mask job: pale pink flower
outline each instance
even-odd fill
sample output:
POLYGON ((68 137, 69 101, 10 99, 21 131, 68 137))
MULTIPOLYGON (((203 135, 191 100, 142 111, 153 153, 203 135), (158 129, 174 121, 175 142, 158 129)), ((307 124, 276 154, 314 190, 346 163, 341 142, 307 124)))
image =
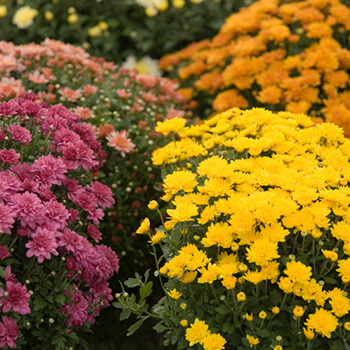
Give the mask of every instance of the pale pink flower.
POLYGON ((15 340, 17 340, 18 336, 18 326, 16 321, 6 316, 2 316, 2 322, 0 322, 0 348, 4 348, 7 344, 10 348, 16 348, 16 345, 15 340))
POLYGON ((15 214, 12 209, 8 206, 2 203, 0 203, 0 232, 7 234, 11 233, 11 229, 13 228, 15 214))
POLYGON ((129 134, 127 130, 123 130, 119 132, 115 131, 106 136, 106 138, 108 141, 107 145, 113 147, 118 150, 119 150, 123 158, 126 154, 134 150, 135 148, 135 144, 128 137, 129 134))
POLYGON ((22 226, 28 225, 30 228, 35 229, 37 225, 42 223, 44 219, 44 207, 41 201, 37 195, 33 193, 26 192, 24 193, 18 193, 13 195, 9 200, 8 204, 12 209, 17 219, 20 220, 22 226))
POLYGON ((84 84, 83 91, 84 89, 84 94, 87 95, 91 95, 95 94, 98 90, 98 88, 96 86, 89 84, 85 85, 84 84))
POLYGON ((32 240, 25 245, 28 250, 26 254, 28 258, 35 256, 38 258, 38 262, 41 263, 46 259, 51 259, 51 254, 58 255, 56 249, 58 246, 55 236, 56 232, 49 230, 45 228, 39 228, 31 235, 32 240))
POLYGON ((82 107, 80 106, 76 108, 75 107, 74 111, 81 119, 86 120, 92 117, 93 113, 94 112, 90 109, 86 107, 82 107))
POLYGON ((131 92, 128 93, 124 90, 126 89, 117 89, 116 92, 119 97, 123 99, 126 99, 131 96, 131 92))
POLYGON ((62 88, 60 88, 58 92, 60 93, 62 97, 61 98, 68 101, 72 102, 76 102, 82 95, 81 89, 78 89, 76 90, 66 87, 62 88))
POLYGON ((34 73, 29 73, 29 80, 35 84, 44 84, 49 82, 49 79, 46 78, 45 75, 41 74, 39 70, 35 70, 34 73))
POLYGON ((20 314, 23 315, 27 314, 31 312, 29 306, 28 302, 30 298, 30 295, 27 290, 26 286, 23 286, 19 283, 14 283, 11 281, 7 281, 6 288, 7 296, 2 299, 3 308, 2 309, 3 312, 6 313, 11 310, 20 314))
POLYGON ((28 146, 32 139, 32 136, 29 130, 19 125, 12 124, 7 128, 7 132, 9 132, 13 140, 18 141, 28 146))

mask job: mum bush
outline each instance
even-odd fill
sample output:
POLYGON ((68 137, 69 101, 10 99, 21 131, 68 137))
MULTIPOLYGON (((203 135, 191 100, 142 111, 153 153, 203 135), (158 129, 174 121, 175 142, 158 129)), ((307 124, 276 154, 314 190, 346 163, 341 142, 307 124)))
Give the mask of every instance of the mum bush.
MULTIPOLYGON (((185 106, 181 95, 176 92, 176 85, 168 79, 148 74, 139 74, 135 71, 124 69, 101 58, 91 57, 84 49, 48 39, 41 44, 16 45, 0 41, 0 90, 6 98, 21 96, 24 90, 28 90, 37 93, 40 101, 48 103, 60 103, 79 115, 81 121, 92 125, 107 157, 107 161, 93 175, 113 190, 116 202, 112 207, 105 209, 106 216, 101 226, 105 242, 119 251, 136 254, 129 259, 136 259, 145 244, 134 240, 132 235, 136 230, 142 218, 148 214, 147 203, 152 199, 156 199, 157 193, 154 188, 155 179, 160 177, 160 170, 151 164, 151 153, 156 147, 166 144, 166 138, 153 130, 157 121, 178 116, 185 116, 185 106)), ((131 264, 127 262, 126 267, 132 269, 131 264)), ((143 259, 138 264, 145 263, 143 259)), ((154 221, 159 217, 154 216, 154 221)))
MULTIPOLYGON (((350 328, 348 287, 350 279, 350 221, 349 217, 350 141, 344 137, 342 128, 331 123, 313 124, 310 118, 303 114, 284 112, 275 113, 259 108, 244 111, 234 108, 205 121, 200 125, 186 127, 184 120, 159 123, 159 132, 177 132, 182 138, 155 151, 152 157, 153 163, 163 168, 163 199, 173 207, 167 210, 167 219, 150 238, 153 244, 160 244, 163 256, 155 261, 165 295, 153 308, 151 315, 160 321, 153 327, 160 332, 165 332, 165 344, 176 344, 178 350, 193 347, 207 350, 234 349, 348 349, 350 340, 350 328)), ((126 287, 140 287, 141 306, 135 295, 121 294, 115 306, 123 309, 124 318, 134 312, 140 319, 135 327, 150 316, 141 305, 152 286, 146 277, 137 275, 126 283, 126 287)), ((136 232, 147 235, 152 224, 147 217, 136 232)))
POLYGON ((35 94, 25 92, 22 98, 9 99, 0 103, 0 257, 1 261, 0 272, 0 348, 67 349, 80 342, 88 348, 79 336, 78 329, 89 329, 102 309, 108 307, 113 297, 108 281, 119 268, 118 258, 112 249, 99 243, 102 235, 97 226, 104 216, 103 209, 113 205, 112 191, 105 185, 92 179, 91 172, 97 171, 104 159, 104 153, 90 126, 79 122, 79 116, 61 105, 46 105, 39 102, 35 94))
POLYGON ((12 41, 16 44, 26 44, 32 41, 38 43, 48 37, 53 39, 84 46, 93 56, 102 56, 107 59, 122 62, 129 56, 135 56, 139 58, 148 55, 154 58, 158 58, 167 53, 181 48, 193 41, 213 35, 220 28, 228 11, 236 11, 244 4, 244 0, 177 0, 173 1, 161 0, 129 0, 89 1, 89 6, 78 0, 62 1, 25 0, 21 1, 3 1, 0 6, 0 36, 3 40, 12 41))
POLYGON ((350 135, 349 75, 350 61, 349 41, 350 29, 350 12, 348 1, 334 0, 308 0, 302 1, 260 0, 228 17, 215 38, 194 43, 178 52, 163 57, 160 62, 161 69, 176 69, 176 74, 181 80, 184 94, 189 100, 193 98, 198 102, 199 113, 209 115, 213 111, 222 112, 231 107, 245 108, 262 107, 276 111, 284 110, 295 113, 307 113, 312 117, 341 125, 346 135, 350 135))

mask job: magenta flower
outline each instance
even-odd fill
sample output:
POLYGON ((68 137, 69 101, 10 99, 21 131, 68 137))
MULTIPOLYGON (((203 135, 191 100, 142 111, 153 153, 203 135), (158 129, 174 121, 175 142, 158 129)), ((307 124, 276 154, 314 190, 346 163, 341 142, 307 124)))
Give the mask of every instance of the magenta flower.
POLYGON ((2 203, 0 203, 0 232, 6 233, 7 234, 11 233, 11 230, 15 221, 14 217, 16 216, 10 207, 2 203))
POLYGON ((87 232, 88 236, 94 240, 95 242, 99 242, 100 241, 102 237, 102 233, 100 232, 96 226, 90 223, 88 223, 87 232))
POLYGON ((7 296, 2 299, 3 306, 2 311, 5 313, 11 310, 20 314, 24 315, 31 312, 29 306, 28 302, 30 298, 30 294, 27 292, 27 288, 19 283, 14 283, 11 281, 6 281, 6 290, 7 296))
POLYGON ((4 259, 10 255, 5 246, 0 245, 0 260, 4 259))
POLYGON ((28 146, 32 139, 32 136, 29 130, 19 125, 12 124, 7 128, 7 132, 9 132, 13 140, 20 142, 28 146))
POLYGON ((89 303, 80 290, 75 291, 72 289, 71 297, 73 301, 70 303, 65 305, 61 310, 63 315, 68 317, 67 325, 73 325, 74 327, 78 327, 82 325, 87 321, 88 317, 88 313, 89 303))
POLYGON ((69 219, 70 215, 68 211, 65 206, 61 203, 57 202, 57 200, 51 200, 49 201, 44 203, 45 211, 45 216, 52 222, 56 224, 58 229, 63 229, 66 225, 67 220, 69 219))
POLYGON ((6 171, 0 171, 0 201, 7 201, 14 194, 22 190, 21 182, 15 174, 8 170, 4 170, 6 171))
POLYGON ((45 213, 43 204, 37 195, 33 193, 26 192, 20 194, 18 193, 12 196, 7 204, 11 207, 15 214, 17 219, 21 221, 22 226, 28 226, 33 229, 34 229, 43 222, 45 213))
POLYGON ((97 207, 96 198, 93 194, 84 189, 83 190, 83 191, 77 193, 73 200, 78 206, 84 210, 89 212, 96 208, 97 207))
POLYGON ((18 326, 16 321, 6 316, 2 316, 2 322, 0 322, 0 348, 4 348, 7 344, 10 348, 16 348, 15 340, 17 340, 18 336, 18 326))
POLYGON ((89 214, 87 218, 88 220, 92 220, 93 221, 96 226, 97 224, 98 226, 100 219, 101 221, 104 216, 105 215, 102 209, 98 208, 99 209, 95 209, 89 210, 89 214))
POLYGON ((0 150, 0 159, 5 163, 11 164, 15 164, 19 161, 20 155, 19 153, 15 153, 17 152, 13 149, 7 150, 8 149, 4 149, 0 150))
POLYGON ((112 206, 115 202, 115 201, 112 197, 113 193, 109 187, 101 183, 102 182, 94 181, 96 182, 91 182, 89 190, 94 194, 96 198, 97 204, 103 208, 108 208, 112 206))
POLYGON ((64 174, 68 171, 67 167, 64 162, 61 158, 57 158, 50 154, 39 157, 41 158, 35 160, 31 167, 30 171, 36 175, 36 180, 43 184, 47 185, 52 184, 60 185, 66 178, 64 174))
POLYGON ((49 230, 45 228, 39 228, 31 235, 32 240, 25 245, 28 249, 26 256, 29 258, 35 255, 38 259, 38 262, 41 263, 46 259, 51 259, 51 254, 58 255, 56 249, 58 246, 55 236, 56 232, 49 230))
POLYGON ((59 237, 58 247, 63 247, 67 250, 66 251, 71 252, 75 255, 77 251, 81 251, 84 249, 83 240, 85 240, 86 239, 82 236, 81 236, 74 231, 72 231, 68 228, 64 228, 62 233, 59 237))
POLYGON ((17 114, 18 107, 18 103, 13 99, 11 100, 0 103, 0 115, 2 115, 6 117, 9 117, 13 115, 17 114))
POLYGON ((99 261, 99 263, 96 267, 96 270, 102 280, 106 280, 111 277, 113 276, 115 270, 116 274, 119 270, 119 260, 117 256, 113 250, 109 247, 105 245, 98 245, 100 246, 96 246, 96 248, 101 255, 101 257, 99 261))

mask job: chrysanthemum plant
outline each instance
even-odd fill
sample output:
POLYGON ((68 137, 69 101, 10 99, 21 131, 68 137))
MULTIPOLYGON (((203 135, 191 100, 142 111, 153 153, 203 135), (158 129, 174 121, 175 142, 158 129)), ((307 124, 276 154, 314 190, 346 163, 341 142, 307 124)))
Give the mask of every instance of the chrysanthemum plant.
MULTIPOLYGON (((156 199, 157 193, 154 188, 154 178, 159 177, 160 172, 151 162, 151 153, 157 147, 167 142, 162 134, 152 131, 157 121, 178 116, 185 116, 184 105, 181 95, 176 92, 176 85, 168 79, 149 74, 139 74, 135 71, 119 68, 114 63, 105 61, 101 58, 92 57, 81 48, 47 39, 41 45, 33 44, 18 46, 4 42, 0 42, 0 89, 6 98, 20 96, 25 89, 38 94, 40 101, 51 103, 60 103, 80 116, 81 122, 93 125, 96 134, 103 147, 107 157, 106 161, 95 174, 100 181, 112 188, 117 203, 106 211, 106 216, 101 226, 105 242, 119 251, 123 250, 127 255, 124 259, 137 259, 145 244, 134 240, 131 233, 135 232, 142 218, 147 215, 147 204, 149 200, 156 199)), ((138 261, 140 265, 146 261, 142 259, 138 261)), ((131 263, 125 265, 131 268, 131 263)), ((153 220, 159 218, 154 215, 153 220)))
POLYGON ((154 58, 158 58, 165 54, 181 48, 195 40, 199 40, 214 35, 223 23, 227 13, 237 11, 246 2, 243 0, 125 0, 91 1, 88 6, 80 0, 61 1, 57 0, 52 1, 42 0, 25 0, 21 1, 0 1, 0 39, 20 44, 25 44, 31 42, 39 43, 47 37, 76 45, 83 46, 94 56, 102 56, 106 59, 121 62, 132 55, 138 58, 148 55, 154 58))
MULTIPOLYGON (((258 108, 244 111, 234 108, 205 121, 200 125, 186 127, 183 120, 159 123, 159 132, 177 131, 181 138, 153 152, 153 163, 163 168, 163 200, 172 206, 165 221, 150 238, 150 243, 160 245, 162 256, 156 259, 156 270, 165 296, 152 308, 152 315, 159 320, 154 329, 165 333, 165 344, 177 344, 177 349, 192 348, 209 350, 234 349, 307 349, 338 350, 350 348, 350 300, 348 296, 348 287, 350 280, 350 186, 350 141, 345 138, 340 127, 330 123, 315 124, 306 115, 287 112, 274 113, 258 108)), ((150 317, 138 308, 135 295, 129 296, 126 288, 115 306, 124 309, 124 316, 134 312, 141 318, 150 317)), ((145 281, 140 276, 129 280, 127 286, 140 286, 140 296, 145 291, 145 281)), ((138 229, 138 233, 148 234, 152 223, 147 217, 138 229)), ((150 202, 150 208, 156 209, 156 205, 150 202)))
POLYGON ((104 160, 101 144, 97 141, 93 130, 90 126, 78 122, 81 117, 61 105, 46 105, 38 102, 37 95, 25 92, 22 98, 9 99, 0 103, 0 296, 0 348, 37 349, 73 349, 78 342, 88 348, 80 337, 80 329, 88 330, 102 309, 109 306, 112 296, 108 281, 119 268, 118 258, 112 249, 100 243, 101 235, 98 226, 104 215, 103 209, 113 205, 112 191, 105 185, 91 177, 92 170, 96 171, 104 160))
POLYGON ((160 67, 165 70, 171 70, 181 81, 182 91, 188 100, 193 99, 194 104, 198 103, 199 115, 210 115, 214 112, 222 112, 231 107, 245 108, 262 107, 276 111, 284 110, 295 113, 306 113, 317 120, 324 120, 335 123, 343 127, 346 136, 350 135, 350 116, 349 79, 350 57, 349 43, 350 33, 350 9, 348 0, 306 0, 302 1, 268 0, 258 0, 251 5, 230 16, 214 38, 194 43, 178 52, 163 57, 160 61, 160 67))

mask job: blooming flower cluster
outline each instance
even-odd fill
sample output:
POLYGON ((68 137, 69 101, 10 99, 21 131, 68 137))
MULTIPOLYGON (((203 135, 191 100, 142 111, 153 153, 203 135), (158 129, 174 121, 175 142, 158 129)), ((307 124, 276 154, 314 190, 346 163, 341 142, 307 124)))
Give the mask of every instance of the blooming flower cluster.
MULTIPOLYGON (((166 133, 172 131, 182 135, 180 139, 154 151, 152 158, 155 164, 163 167, 163 200, 172 205, 167 211, 168 218, 158 230, 165 234, 159 240, 165 261, 160 267, 159 273, 169 280, 163 285, 168 296, 153 308, 163 321, 161 331, 167 330, 170 339, 176 334, 180 348, 185 348, 184 337, 191 345, 198 343, 205 349, 223 349, 226 341, 228 349, 238 348, 281 349, 286 345, 290 349, 320 348, 328 349, 339 341, 339 350, 350 340, 349 323, 350 300, 346 290, 350 280, 350 223, 349 214, 350 192, 350 141, 345 138, 340 127, 330 123, 314 124, 307 115, 287 112, 275 113, 259 108, 244 111, 234 108, 194 126, 187 126, 180 118, 157 123, 159 131, 166 133), (168 307, 171 311, 173 324, 164 316, 168 307), (205 341, 210 333, 210 345, 205 341)), ((145 233, 149 231, 151 221, 145 219, 138 232, 145 233)))
POLYGON ((194 40, 198 40, 214 35, 223 23, 228 11, 234 12, 248 0, 112 0, 106 1, 98 0, 87 3, 77 0, 64 1, 30 0, 11 1, 4 0, 0 1, 0 38, 16 44, 37 43, 49 38, 81 46, 95 56, 101 56, 106 59, 121 62, 130 56, 142 57, 147 55, 156 58, 185 46, 194 40))
POLYGON ((99 243, 102 235, 97 226, 104 216, 103 209, 113 205, 112 191, 105 185, 91 178, 91 170, 97 171, 105 156, 92 128, 86 124, 78 123, 80 116, 61 105, 49 105, 39 102, 38 96, 32 93, 24 93, 22 97, 0 102, 0 257, 1 261, 0 276, 0 309, 2 320, 0 324, 0 349, 6 346, 27 348, 33 341, 33 336, 42 343, 41 348, 48 349, 53 343, 59 350, 75 344, 78 339, 76 333, 77 327, 93 324, 101 309, 108 306, 112 297, 108 281, 119 268, 118 258, 112 249, 99 243), (55 323, 55 330, 50 326, 55 323))
POLYGON ((167 70, 176 66, 178 76, 183 82, 183 94, 189 100, 193 98, 198 100, 200 109, 210 106, 217 112, 222 112, 231 107, 245 108, 263 107, 277 111, 284 110, 295 113, 306 113, 317 119, 335 123, 343 127, 346 135, 350 135, 349 73, 350 61, 349 41, 350 27, 350 10, 347 2, 339 0, 325 1, 308 0, 287 2, 278 0, 259 0, 227 18, 225 23, 214 38, 194 43, 176 53, 165 56, 160 61, 160 67, 167 70))
MULTIPOLYGON (((145 246, 135 242, 132 236, 141 220, 148 212, 146 206, 149 200, 155 199, 154 181, 160 170, 151 165, 151 152, 157 147, 165 144, 165 140, 160 133, 152 131, 159 120, 169 119, 179 116, 185 116, 184 106, 181 95, 176 90, 176 85, 168 79, 150 74, 141 74, 135 70, 130 70, 91 56, 81 48, 48 39, 41 44, 16 45, 4 42, 0 42, 0 90, 5 98, 20 96, 26 89, 38 94, 39 101, 49 103, 61 103, 77 115, 83 123, 78 124, 84 137, 91 137, 83 130, 88 129, 87 123, 92 125, 108 159, 94 175, 104 184, 109 186, 114 191, 116 202, 108 211, 101 228, 105 242, 131 254, 145 246)), ((64 152, 68 154, 76 149, 64 147, 64 152)), ((154 220, 159 217, 155 215, 154 220)))

